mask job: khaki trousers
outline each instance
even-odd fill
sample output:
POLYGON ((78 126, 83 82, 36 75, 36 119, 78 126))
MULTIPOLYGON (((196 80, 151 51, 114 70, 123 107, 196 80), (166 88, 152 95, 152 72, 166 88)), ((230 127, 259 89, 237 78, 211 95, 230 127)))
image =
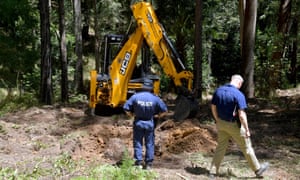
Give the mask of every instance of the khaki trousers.
POLYGON ((217 172, 215 173, 218 173, 220 165, 223 159, 226 152, 226 150, 228 146, 230 138, 232 138, 237 144, 242 152, 248 163, 250 167, 253 171, 257 171, 260 167, 260 164, 256 157, 255 153, 252 147, 250 137, 246 138, 245 137, 245 129, 242 127, 240 128, 237 123, 221 120, 217 122, 218 136, 218 140, 217 138, 218 143, 212 162, 212 167, 215 166, 217 172))

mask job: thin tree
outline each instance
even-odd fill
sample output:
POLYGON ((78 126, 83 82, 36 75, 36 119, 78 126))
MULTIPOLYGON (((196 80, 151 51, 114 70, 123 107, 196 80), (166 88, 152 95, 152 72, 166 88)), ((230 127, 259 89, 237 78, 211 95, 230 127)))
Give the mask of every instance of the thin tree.
POLYGON ((291 62, 290 60, 290 65, 288 74, 289 74, 288 78, 291 83, 293 83, 293 86, 296 87, 297 85, 297 74, 299 70, 300 65, 297 65, 297 57, 299 37, 298 38, 299 21, 297 17, 296 16, 293 20, 293 23, 291 27, 291 35, 294 37, 290 46, 291 51, 290 56, 291 62))
POLYGON ((291 9, 292 5, 291 0, 281 0, 279 9, 277 25, 277 35, 280 39, 275 40, 273 53, 272 54, 271 61, 272 67, 269 67, 269 72, 268 70, 269 78, 269 83, 270 91, 269 93, 271 97, 275 93, 275 89, 279 88, 281 83, 281 72, 282 66, 281 59, 283 58, 285 49, 286 49, 287 44, 287 40, 286 35, 288 33, 290 26, 289 28, 289 24, 291 13, 291 9))
POLYGON ((79 0, 74 0, 74 10, 75 26, 75 40, 76 42, 75 53, 77 57, 76 65, 75 70, 75 79, 74 77, 75 85, 75 89, 77 93, 82 93, 84 92, 83 77, 83 62, 82 43, 82 25, 81 6, 81 1, 79 0))
POLYGON ((94 46, 95 50, 95 66, 96 70, 99 70, 100 68, 100 36, 98 19, 98 13, 97 0, 95 0, 93 1, 94 15, 94 24, 95 38, 95 42, 94 46))
POLYGON ((53 101, 52 96, 53 98, 52 77, 52 65, 51 54, 50 33, 50 14, 49 16, 50 7, 49 0, 40 0, 39 2, 40 18, 40 23, 41 45, 41 72, 40 93, 40 102, 43 103, 50 105, 53 101))
POLYGON ((196 0, 195 15, 195 41, 194 60, 194 84, 195 94, 197 98, 200 98, 200 102, 202 99, 202 85, 201 87, 202 81, 202 16, 203 10, 202 12, 203 5, 203 1, 201 0, 196 0))
POLYGON ((253 98, 254 96, 254 65, 255 67, 254 58, 255 34, 256 27, 257 9, 257 0, 240 0, 239 3, 239 8, 241 27, 240 25, 241 31, 240 30, 241 43, 241 48, 242 66, 241 68, 242 74, 245 80, 243 87, 243 90, 247 98, 253 98))
POLYGON ((68 71, 67 52, 66 40, 65 21, 65 7, 64 0, 59 0, 59 28, 60 40, 59 38, 60 44, 60 53, 61 71, 61 101, 64 102, 68 102, 68 71))

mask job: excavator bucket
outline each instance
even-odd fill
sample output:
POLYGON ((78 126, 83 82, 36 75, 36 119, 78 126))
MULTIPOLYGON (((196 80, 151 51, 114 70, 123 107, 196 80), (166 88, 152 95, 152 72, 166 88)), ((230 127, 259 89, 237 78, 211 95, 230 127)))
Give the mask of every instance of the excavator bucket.
POLYGON ((193 97, 188 97, 181 95, 179 95, 176 99, 176 104, 174 112, 174 118, 176 121, 180 121, 185 119, 187 118, 191 118, 195 116, 197 114, 198 110, 198 101, 193 97))

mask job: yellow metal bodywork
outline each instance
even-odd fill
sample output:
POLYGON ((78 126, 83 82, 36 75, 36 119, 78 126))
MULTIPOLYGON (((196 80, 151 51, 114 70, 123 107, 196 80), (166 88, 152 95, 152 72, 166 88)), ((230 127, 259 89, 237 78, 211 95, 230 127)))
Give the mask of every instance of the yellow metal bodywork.
MULTIPOLYGON (((136 20, 137 26, 134 33, 130 35, 129 39, 125 43, 110 66, 109 71, 110 80, 106 82, 97 83, 97 71, 93 70, 91 72, 90 87, 90 100, 89 104, 90 108, 95 108, 97 104, 107 105, 114 107, 122 106, 127 99, 127 91, 141 88, 143 84, 130 82, 136 63, 138 53, 142 47, 143 40, 145 40, 154 53, 165 74, 171 78, 176 86, 183 86, 182 80, 184 79, 187 85, 187 89, 191 91, 193 75, 190 71, 185 71, 177 72, 171 56, 171 52, 166 43, 163 37, 163 30, 150 3, 144 2, 138 2, 131 6, 133 14, 136 20)), ((154 93, 159 95, 160 82, 159 80, 154 80, 154 93)))
POLYGON ((134 4, 131 8, 134 16, 137 22, 138 27, 142 30, 144 38, 149 46, 153 51, 157 58, 159 63, 164 71, 165 74, 173 79, 175 86, 182 86, 182 79, 188 80, 188 89, 191 90, 192 88, 192 84, 193 76, 192 72, 183 70, 185 71, 178 72, 174 65, 173 61, 171 57, 171 53, 166 43, 163 38, 163 29, 160 24, 153 8, 150 3, 142 2, 134 4))

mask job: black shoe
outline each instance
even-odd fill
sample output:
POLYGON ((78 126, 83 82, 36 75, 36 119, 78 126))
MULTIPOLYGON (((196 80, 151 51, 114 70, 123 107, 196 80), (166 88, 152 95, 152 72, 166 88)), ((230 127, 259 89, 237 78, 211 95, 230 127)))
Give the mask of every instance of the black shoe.
POLYGON ((142 169, 143 168, 142 161, 135 161, 134 167, 135 165, 138 169, 142 169))
POLYGON ((262 175, 269 167, 269 163, 267 162, 262 164, 261 165, 261 166, 259 170, 255 171, 256 176, 258 177, 262 177, 262 175))
POLYGON ((215 174, 209 173, 209 176, 208 174, 209 179, 215 179, 215 174))
POLYGON ((151 170, 152 168, 152 163, 146 163, 145 168, 143 169, 147 170, 151 170))

